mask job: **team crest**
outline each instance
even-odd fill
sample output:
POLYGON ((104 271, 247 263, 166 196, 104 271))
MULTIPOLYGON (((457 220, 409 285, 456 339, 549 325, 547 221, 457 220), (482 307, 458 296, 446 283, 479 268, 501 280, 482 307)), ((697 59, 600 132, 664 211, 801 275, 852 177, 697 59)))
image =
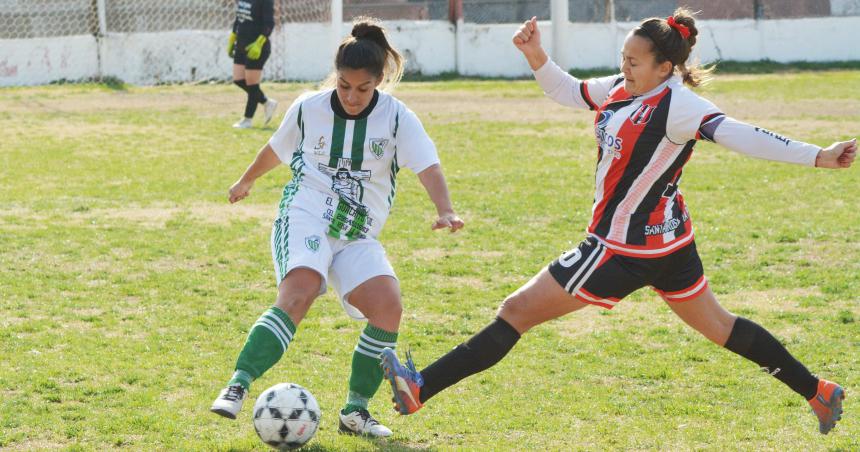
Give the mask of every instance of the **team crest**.
POLYGON ((646 104, 642 104, 639 108, 632 113, 630 117, 631 122, 635 125, 639 125, 646 124, 651 118, 655 107, 651 105, 646 104))
POLYGON ((376 139, 370 139, 370 149, 373 154, 377 159, 381 159, 384 154, 385 148, 389 140, 387 139, 378 138, 376 139))
POLYGON ((305 238, 305 243, 308 249, 316 253, 319 249, 321 241, 320 237, 316 235, 313 235, 305 238))

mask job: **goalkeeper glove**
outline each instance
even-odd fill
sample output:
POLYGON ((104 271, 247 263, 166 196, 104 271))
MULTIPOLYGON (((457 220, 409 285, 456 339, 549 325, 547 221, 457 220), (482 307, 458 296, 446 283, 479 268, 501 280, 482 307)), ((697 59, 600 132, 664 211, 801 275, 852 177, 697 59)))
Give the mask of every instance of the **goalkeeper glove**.
POLYGON ((252 60, 256 60, 260 58, 263 47, 267 39, 264 35, 260 35, 253 43, 245 47, 246 52, 248 59, 252 60))
POLYGON ((231 32, 229 36, 228 41, 227 53, 230 58, 234 57, 235 48, 235 44, 237 37, 236 33, 235 32, 231 32))

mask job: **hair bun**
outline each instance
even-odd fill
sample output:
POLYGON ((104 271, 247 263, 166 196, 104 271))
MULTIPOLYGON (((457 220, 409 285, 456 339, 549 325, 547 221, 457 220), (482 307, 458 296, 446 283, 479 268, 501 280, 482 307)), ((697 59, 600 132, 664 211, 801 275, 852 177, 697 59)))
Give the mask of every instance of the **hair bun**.
POLYGON ((686 39, 690 46, 693 47, 697 40, 698 31, 695 24, 695 19, 692 12, 684 8, 678 8, 673 15, 674 20, 676 23, 685 27, 689 30, 689 35, 686 39))

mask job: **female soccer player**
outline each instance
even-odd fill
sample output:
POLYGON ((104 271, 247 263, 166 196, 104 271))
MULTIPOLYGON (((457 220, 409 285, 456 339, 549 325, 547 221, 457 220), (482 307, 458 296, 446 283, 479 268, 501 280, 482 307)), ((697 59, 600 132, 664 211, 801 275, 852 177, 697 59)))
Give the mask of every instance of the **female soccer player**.
POLYGON ((503 358, 526 331, 539 324, 593 304, 610 309, 632 291, 651 285, 682 320, 713 342, 753 361, 808 400, 819 420, 820 433, 827 433, 840 418, 844 390, 837 384, 815 377, 762 326, 724 310, 709 288, 695 244, 691 220, 677 183, 697 140, 704 139, 755 157, 824 168, 849 168, 857 152, 856 139, 822 148, 783 137, 725 116, 714 105, 683 86, 698 86, 704 71, 684 64, 697 38, 695 22, 690 12, 681 8, 666 19, 646 19, 628 34, 622 50, 621 75, 581 81, 571 76, 550 61, 540 44, 540 33, 534 18, 523 24, 513 37, 513 44, 524 54, 540 86, 550 98, 566 106, 594 109, 598 156, 593 213, 584 242, 562 255, 502 302, 496 321, 418 373, 409 355, 404 367, 391 349, 383 351, 383 367, 394 393, 395 408, 402 414, 412 414, 434 395, 466 377, 489 368, 503 358))
POLYGON ((236 17, 231 34, 229 35, 227 53, 234 60, 233 71, 233 83, 245 91, 247 95, 246 105, 243 118, 234 124, 234 128, 246 129, 252 127, 252 120, 257 108, 257 104, 264 104, 265 124, 269 123, 277 108, 278 103, 273 99, 267 98, 259 86, 262 76, 263 67, 271 52, 269 37, 274 28, 273 0, 237 0, 236 17))
POLYGON ((384 83, 391 88, 402 76, 403 59, 387 40, 383 28, 370 19, 361 18, 338 49, 335 61, 336 87, 302 95, 291 106, 280 127, 239 180, 228 190, 231 204, 247 197, 255 180, 282 162, 289 163, 293 174, 291 182, 286 185, 272 232, 271 244, 278 289, 276 303, 255 322, 235 365, 235 372, 210 409, 225 417, 234 419, 247 395, 250 384, 280 359, 313 301, 332 284, 349 316, 368 322, 354 349, 348 396, 340 417, 340 431, 371 436, 390 436, 392 431, 378 422, 367 412, 368 400, 374 395, 383 379, 379 355, 384 347, 395 347, 402 310, 398 281, 383 248, 376 238, 385 223, 395 196, 397 172, 405 166, 417 174, 438 212, 431 229, 449 228, 453 233, 465 225, 453 210, 435 146, 416 117, 399 99, 375 89, 384 83))

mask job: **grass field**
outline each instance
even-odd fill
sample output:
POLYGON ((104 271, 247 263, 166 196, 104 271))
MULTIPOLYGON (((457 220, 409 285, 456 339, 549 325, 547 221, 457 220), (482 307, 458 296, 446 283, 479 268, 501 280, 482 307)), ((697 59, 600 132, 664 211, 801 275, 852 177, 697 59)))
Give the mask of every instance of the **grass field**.
MULTIPOLYGON (((111 88, 94 84, 0 89, 0 372, 0 450, 265 450, 255 435, 247 406, 236 423, 208 414, 209 404, 229 376, 247 330, 275 295, 268 241, 271 221, 289 172, 285 165, 259 181, 250 197, 236 206, 226 203, 226 191, 273 132, 273 127, 238 132, 229 126, 240 114, 243 100, 235 86, 218 85, 111 88)), ((860 425, 854 395, 860 383, 860 169, 832 172, 754 160, 702 142, 687 168, 682 186, 697 228, 697 240, 711 284, 725 306, 766 326, 814 372, 842 383, 848 391, 845 420, 829 436, 821 436, 805 402, 755 365, 713 345, 682 324, 651 290, 640 290, 611 311, 590 308, 534 329, 501 364, 437 396, 416 416, 398 417, 391 410, 385 385, 370 409, 397 434, 387 442, 338 436, 336 411, 344 400, 351 352, 362 325, 346 318, 331 292, 317 301, 282 361, 252 387, 252 398, 271 384, 288 380, 309 387, 323 407, 323 420, 311 450, 639 450, 860 450, 860 425)), ((429 231, 434 210, 413 174, 402 171, 393 213, 381 238, 401 279, 406 314, 401 330, 401 348, 411 347, 421 367, 486 325, 499 302, 557 255, 580 241, 590 212, 595 154, 590 114, 562 108, 543 98, 534 81, 450 81, 402 84, 396 93, 419 115, 440 150, 456 207, 468 226, 456 235, 429 231)), ((728 114, 798 139, 823 144, 860 135, 860 71, 831 71, 768 75, 721 75, 704 93, 728 114)), ((264 84, 265 92, 287 104, 310 85, 264 84)))

